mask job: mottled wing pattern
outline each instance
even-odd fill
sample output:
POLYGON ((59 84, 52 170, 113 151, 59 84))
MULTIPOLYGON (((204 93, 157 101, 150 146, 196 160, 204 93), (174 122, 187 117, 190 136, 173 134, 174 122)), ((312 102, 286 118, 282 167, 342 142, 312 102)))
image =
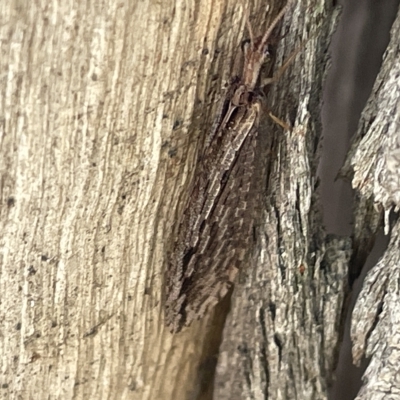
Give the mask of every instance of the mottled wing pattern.
POLYGON ((257 123, 260 105, 257 100, 250 105, 235 108, 230 121, 225 129, 230 130, 229 134, 223 129, 215 135, 212 145, 207 148, 198 166, 191 195, 179 226, 179 231, 172 252, 166 276, 166 322, 172 331, 177 332, 185 325, 205 314, 207 310, 214 306, 227 292, 249 247, 249 241, 252 237, 254 201, 255 197, 251 189, 253 181, 253 170, 257 131, 257 123))
POLYGON ((250 41, 244 47, 243 69, 241 75, 233 79, 205 144, 204 151, 198 162, 191 192, 179 225, 168 261, 165 278, 165 315, 166 323, 173 332, 178 332, 184 326, 201 317, 227 293, 244 258, 252 236, 257 193, 252 190, 255 174, 256 163, 254 163, 261 103, 254 93, 263 63, 268 53, 268 44, 273 31, 294 0, 289 0, 285 7, 276 16, 262 37, 255 39, 249 22, 250 41))

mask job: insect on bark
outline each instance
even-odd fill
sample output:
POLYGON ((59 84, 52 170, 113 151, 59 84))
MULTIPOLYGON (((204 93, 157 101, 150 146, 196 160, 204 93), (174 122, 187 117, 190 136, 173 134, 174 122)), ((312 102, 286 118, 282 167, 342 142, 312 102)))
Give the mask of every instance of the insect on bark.
MULTIPOLYGON (((205 144, 204 149, 198 160, 189 198, 179 223, 175 239, 172 245, 165 274, 165 321, 171 332, 177 332, 194 320, 200 318, 219 301, 225 296, 231 286, 245 256, 253 233, 252 195, 251 191, 256 145, 261 107, 261 102, 256 90, 262 66, 267 56, 272 33, 290 6, 290 1, 279 13, 269 26, 263 37, 254 39, 250 25, 248 24, 250 39, 244 49, 243 69, 240 76, 234 76, 224 98, 218 115, 205 144)), ((271 84, 275 78, 270 78, 266 83, 271 84)))

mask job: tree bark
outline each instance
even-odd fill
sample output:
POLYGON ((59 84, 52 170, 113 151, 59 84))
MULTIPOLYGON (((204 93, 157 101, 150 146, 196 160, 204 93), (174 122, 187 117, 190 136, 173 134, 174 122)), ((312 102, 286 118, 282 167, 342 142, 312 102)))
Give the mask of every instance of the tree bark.
POLYGON ((164 243, 168 235, 179 195, 186 186, 200 136, 191 127, 196 112, 208 125, 212 119, 213 93, 228 76, 231 57, 240 40, 244 25, 243 7, 232 1, 152 2, 148 1, 62 2, 41 1, 29 3, 29 8, 18 2, 1 2, 0 13, 2 90, 1 135, 1 321, 1 398, 114 399, 185 398, 193 389, 204 338, 200 328, 179 337, 172 337, 163 326, 161 291, 164 243))
POLYGON ((362 114, 355 139, 342 172, 352 178, 352 184, 359 196, 355 212, 357 217, 356 222, 354 240, 356 251, 353 256, 353 264, 360 265, 372 247, 368 243, 382 224, 382 214, 386 234, 391 234, 388 246, 380 260, 368 273, 356 303, 352 316, 351 336, 353 344, 352 352, 354 362, 359 363, 363 357, 369 358, 369 364, 363 376, 363 385, 356 400, 370 399, 394 398, 399 395, 400 385, 398 374, 398 368, 400 361, 399 340, 400 324, 398 309, 400 299, 399 280, 400 243, 399 238, 400 227, 397 216, 389 214, 400 209, 400 180, 399 176, 400 160, 400 87, 399 83, 400 67, 400 54, 398 45, 400 38, 400 11, 392 26, 390 42, 384 56, 380 72, 376 80, 371 94, 362 114))
POLYGON ((0 311, 2 324, 0 393, 3 398, 122 399, 194 399, 223 398, 326 399, 338 344, 350 249, 350 240, 327 236, 322 229, 316 175, 321 134, 320 113, 321 90, 328 60, 327 50, 337 15, 330 0, 310 0, 298 2, 284 19, 275 70, 297 49, 305 46, 280 81, 268 91, 268 108, 292 127, 289 133, 267 119, 262 132, 268 140, 265 153, 265 191, 262 220, 256 226, 254 256, 242 272, 232 295, 209 316, 174 336, 163 325, 162 288, 165 248, 183 196, 189 185, 197 155, 211 126, 241 40, 245 37, 246 12, 257 35, 284 4, 280 1, 241 3, 231 0, 172 2, 49 2, 41 0, 26 8, 19 2, 1 2, 0 9, 2 92, 1 114, 0 311), (225 317, 231 301, 231 310, 225 325, 225 317))
POLYGON ((265 212, 260 224, 254 260, 243 272, 232 296, 232 308, 225 326, 219 357, 214 395, 215 399, 327 399, 328 388, 332 382, 341 332, 341 312, 347 285, 347 268, 351 252, 351 240, 327 235, 323 230, 317 175, 321 135, 320 111, 322 86, 327 66, 327 50, 337 15, 330 2, 300 2, 290 18, 284 22, 288 31, 281 48, 284 54, 278 57, 279 62, 290 54, 296 40, 309 41, 293 67, 270 93, 269 102, 273 111, 279 115, 290 115, 292 130, 284 135, 271 123, 265 134, 274 136, 270 157, 265 198, 265 212))

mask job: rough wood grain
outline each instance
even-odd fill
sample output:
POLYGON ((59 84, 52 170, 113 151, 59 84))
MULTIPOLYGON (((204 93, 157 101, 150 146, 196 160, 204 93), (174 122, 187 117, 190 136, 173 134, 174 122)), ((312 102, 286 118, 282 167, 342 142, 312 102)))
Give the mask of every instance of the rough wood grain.
MULTIPOLYGON (((263 180, 258 179, 256 158, 265 154, 257 152, 260 119, 268 117, 262 102, 262 89, 259 85, 261 71, 265 66, 270 51, 271 43, 276 41, 276 32, 283 16, 290 11, 292 3, 288 2, 276 16, 271 14, 271 22, 266 31, 256 38, 250 24, 246 24, 251 38, 243 50, 238 50, 237 58, 242 58, 241 70, 231 72, 229 87, 222 100, 220 108, 210 132, 205 131, 206 136, 204 149, 200 152, 196 165, 196 171, 189 192, 188 200, 183 213, 176 222, 176 227, 171 236, 171 250, 168 255, 165 271, 165 320, 171 331, 176 333, 209 312, 230 290, 247 254, 251 248, 255 221, 258 219, 255 210, 261 208, 259 195, 264 189, 263 180)), ((274 78, 268 78, 272 83, 274 78)))
POLYGON ((267 101, 274 114, 286 118, 293 126, 291 133, 285 133, 271 124, 266 127, 265 135, 272 135, 265 199, 265 212, 258 231, 258 251, 253 261, 243 273, 232 295, 232 309, 225 326, 218 364, 214 399, 326 399, 328 387, 332 381, 339 338, 340 317, 347 277, 347 265, 351 252, 350 241, 326 236, 321 226, 320 204, 317 193, 316 168, 318 161, 318 147, 321 136, 320 113, 321 90, 327 61, 326 52, 337 14, 329 1, 305 1, 298 4, 290 19, 285 19, 286 34, 279 60, 284 59, 296 45, 314 35, 294 65, 271 92, 267 101))
POLYGON ((161 309, 161 278, 164 244, 180 194, 185 190, 196 150, 202 139, 192 127, 195 121, 210 125, 221 88, 228 76, 234 50, 238 47, 244 28, 244 6, 233 1, 120 1, 69 2, 40 0, 27 5, 17 1, 0 2, 1 69, 0 162, 1 179, 0 238, 0 312, 1 330, 0 353, 0 397, 10 399, 32 398, 83 399, 180 399, 199 390, 196 376, 205 335, 200 329, 174 341, 164 330, 161 309))
MULTIPOLYGON (((364 383, 356 400, 396 398, 400 390, 400 383, 398 377, 398 367, 400 362, 399 341, 400 324, 398 311, 399 307, 400 245, 399 239, 400 227, 396 216, 392 227, 390 229, 389 212, 400 207, 400 163, 399 159, 400 145, 400 87, 399 83, 400 69, 400 53, 398 45, 400 38, 400 15, 399 11, 391 31, 391 40, 383 58, 381 70, 377 78, 369 100, 363 112, 356 137, 343 170, 348 174, 352 173, 352 184, 357 190, 362 200, 358 205, 356 212, 360 215, 375 215, 375 219, 383 212, 385 216, 385 230, 390 233, 390 242, 383 256, 367 275, 353 312, 351 334, 353 345, 353 359, 357 364, 364 356, 371 359, 363 378, 364 383), (368 203, 374 204, 375 210, 369 212, 364 205, 368 203)), ((365 223, 365 218, 359 221, 360 225, 365 223)))
MULTIPOLYGON (((229 78, 232 62, 243 36, 247 6, 251 20, 264 26, 267 13, 266 1, 182 1, 158 2, 120 1, 69 2, 40 0, 27 7, 16 1, 0 2, 0 20, 2 88, 0 136, 0 297, 1 340, 0 345, 0 398, 123 399, 193 399, 206 397, 203 387, 215 365, 221 322, 217 318, 201 321, 175 339, 164 328, 161 301, 161 287, 164 246, 191 177, 196 154, 204 139, 202 132, 211 125, 224 84, 229 78)), ((231 327, 239 313, 240 298, 252 321, 261 322, 250 330, 239 317, 241 353, 255 356, 254 370, 237 373, 237 382, 252 383, 242 390, 260 397, 267 393, 281 393, 277 398, 321 398, 325 393, 337 335, 336 323, 340 308, 345 266, 348 255, 348 242, 325 238, 319 228, 314 176, 320 127, 317 123, 323 67, 332 18, 330 2, 301 1, 291 21, 286 22, 287 33, 280 43, 280 49, 288 56, 310 31, 321 29, 283 81, 270 93, 270 110, 294 125, 293 133, 284 136, 279 128, 270 123, 264 149, 271 161, 265 165, 267 194, 265 221, 260 222, 259 256, 256 270, 249 269, 235 295, 231 327)), ((217 389, 221 391, 224 374, 237 356, 231 328, 227 329, 219 366, 217 389)), ((279 9, 283 2, 270 0, 268 5, 279 9)))

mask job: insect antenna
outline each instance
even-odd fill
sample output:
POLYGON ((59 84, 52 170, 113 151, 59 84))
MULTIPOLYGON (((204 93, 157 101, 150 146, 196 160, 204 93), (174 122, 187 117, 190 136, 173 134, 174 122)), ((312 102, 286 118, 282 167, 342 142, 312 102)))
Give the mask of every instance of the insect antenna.
POLYGON ((264 48, 266 45, 273 31, 279 22, 281 20, 292 4, 292 1, 288 1, 288 2, 281 10, 269 26, 262 39, 260 43, 260 48, 264 48))

